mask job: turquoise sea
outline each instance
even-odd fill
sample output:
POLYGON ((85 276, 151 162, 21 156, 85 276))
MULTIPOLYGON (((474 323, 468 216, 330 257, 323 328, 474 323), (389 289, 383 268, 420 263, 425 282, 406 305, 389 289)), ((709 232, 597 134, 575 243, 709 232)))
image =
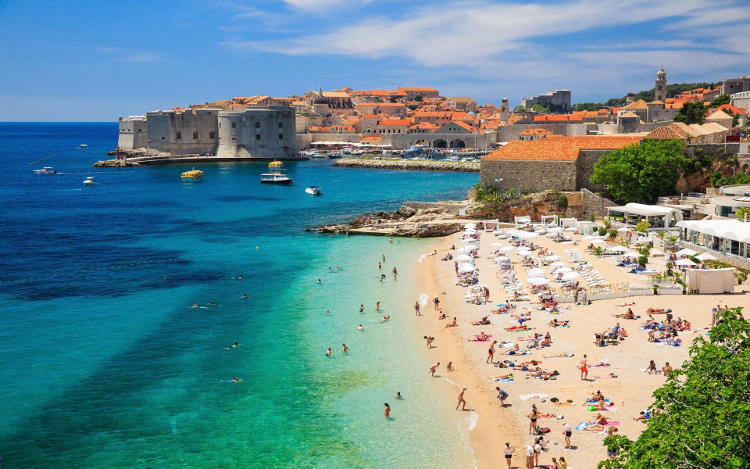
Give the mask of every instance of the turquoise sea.
POLYGON ((473 463, 465 441, 466 421, 452 411, 455 395, 426 374, 430 362, 414 332, 412 303, 418 294, 409 274, 419 253, 428 249, 424 241, 318 235, 303 232, 303 228, 346 219, 366 211, 396 209, 403 200, 461 199, 478 174, 383 171, 333 168, 328 161, 286 164, 295 184, 288 188, 257 183, 267 164, 202 165, 206 180, 198 184, 180 183, 181 166, 98 170, 89 166, 117 143, 117 124, 0 124, 0 267, 0 454, 4 468, 125 467, 464 467, 473 463), (397 266, 400 278, 380 282, 377 264, 383 254, 385 273, 397 266), (325 195, 315 198, 304 193, 305 185, 320 184, 325 195), (53 165, 60 174, 40 177, 31 170, 53 165), (85 176, 95 176, 99 183, 95 188, 81 185, 85 176), (384 401, 393 408, 393 420, 383 418, 384 401), (375 301, 382 301, 384 313, 375 312, 375 301), (378 319, 386 313, 393 319, 380 325, 378 319), (342 342, 351 347, 348 355, 340 352, 342 342), (224 382, 237 376, 242 383, 224 382), (394 400, 397 390, 406 398, 394 400), (227 349, 236 340, 240 348, 227 349), (333 357, 324 356, 330 345, 333 357))

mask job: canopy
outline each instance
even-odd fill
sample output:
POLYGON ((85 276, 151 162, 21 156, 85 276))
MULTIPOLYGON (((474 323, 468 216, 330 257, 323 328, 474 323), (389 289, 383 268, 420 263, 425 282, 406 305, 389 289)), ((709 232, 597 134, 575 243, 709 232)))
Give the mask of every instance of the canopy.
POLYGON ((606 250, 610 252, 615 252, 620 253, 628 251, 629 250, 625 247, 620 245, 614 245, 616 246, 607 247, 606 250))
POLYGON ((704 253, 697 256, 697 258, 698 260, 705 261, 717 260, 718 259, 714 256, 708 253, 704 253))
POLYGON ((456 261, 461 262, 472 262, 473 260, 474 259, 470 256, 466 254, 462 254, 456 257, 456 261))
POLYGON ((684 256, 694 256, 698 253, 692 249, 686 248, 676 252, 675 255, 679 257, 684 256))
POLYGON ((458 264, 458 272, 461 273, 466 273, 473 272, 477 269, 476 268, 473 264, 467 263, 462 263, 458 264))
POLYGON ((528 278, 528 283, 532 285, 536 285, 540 286, 547 285, 551 282, 547 279, 542 277, 530 277, 532 278, 528 278))
POLYGON ((555 268, 560 267, 564 267, 565 265, 565 263, 563 262, 557 261, 550 264, 550 267, 555 268))
POLYGON ((576 272, 572 271, 564 274, 562 278, 563 281, 571 281, 576 279, 580 277, 580 275, 576 272))
POLYGON ((677 222, 677 226, 688 230, 705 234, 721 238, 730 239, 739 242, 743 242, 750 243, 750 223, 745 223, 735 219, 730 220, 689 220, 677 222))
POLYGON ((528 271, 528 276, 531 277, 535 277, 544 276, 546 272, 542 269, 538 268, 533 268, 528 271))
POLYGON ((466 228, 475 228, 478 226, 474 223, 468 223, 463 226, 466 228))
POLYGON ((696 265, 694 262, 687 258, 683 258, 675 262, 675 265, 682 266, 692 266, 696 265))

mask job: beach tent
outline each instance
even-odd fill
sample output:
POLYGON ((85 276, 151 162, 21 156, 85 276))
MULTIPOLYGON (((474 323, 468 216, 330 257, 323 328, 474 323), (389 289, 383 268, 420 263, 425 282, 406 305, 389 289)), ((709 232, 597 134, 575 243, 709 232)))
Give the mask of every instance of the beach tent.
POLYGON ((677 257, 688 256, 694 256, 698 253, 692 249, 686 248, 676 252, 675 254, 677 257))
POLYGON ((468 273, 473 272, 477 269, 476 268, 473 264, 469 263, 459 263, 458 266, 458 272, 461 273, 468 273))
POLYGON ((461 263, 466 262, 472 262, 473 260, 474 259, 470 256, 466 254, 462 254, 456 257, 456 261, 461 263))
POLYGON ((571 281, 576 279, 580 277, 580 275, 576 272, 572 271, 564 274, 562 278, 563 281, 571 281))
POLYGON ((696 265, 694 262, 687 258, 682 258, 684 259, 680 259, 675 262, 675 265, 682 266, 692 266, 696 265))
POLYGON ((687 290, 692 293, 706 294, 729 293, 733 293, 735 280, 734 275, 735 268, 727 268, 723 269, 686 269, 687 290))
POLYGON ((718 259, 714 256, 708 253, 703 253, 699 255, 696 258, 701 261, 709 261, 716 260, 718 259))

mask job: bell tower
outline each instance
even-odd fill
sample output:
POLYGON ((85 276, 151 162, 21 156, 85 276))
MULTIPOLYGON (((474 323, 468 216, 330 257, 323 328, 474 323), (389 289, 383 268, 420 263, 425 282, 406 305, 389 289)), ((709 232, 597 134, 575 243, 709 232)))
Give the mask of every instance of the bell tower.
POLYGON ((666 103, 667 93, 667 85, 666 74, 662 65, 659 69, 657 73, 657 77, 655 83, 655 87, 654 96, 655 100, 659 100, 666 103))

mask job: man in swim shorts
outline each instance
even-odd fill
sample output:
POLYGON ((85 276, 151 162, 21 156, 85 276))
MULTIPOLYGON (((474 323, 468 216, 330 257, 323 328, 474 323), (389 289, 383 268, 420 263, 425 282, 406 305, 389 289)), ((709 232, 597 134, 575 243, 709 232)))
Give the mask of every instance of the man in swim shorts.
POLYGON ((585 353, 580 363, 581 365, 580 369, 581 371, 581 380, 585 380, 587 377, 588 372, 587 361, 587 356, 585 353))

